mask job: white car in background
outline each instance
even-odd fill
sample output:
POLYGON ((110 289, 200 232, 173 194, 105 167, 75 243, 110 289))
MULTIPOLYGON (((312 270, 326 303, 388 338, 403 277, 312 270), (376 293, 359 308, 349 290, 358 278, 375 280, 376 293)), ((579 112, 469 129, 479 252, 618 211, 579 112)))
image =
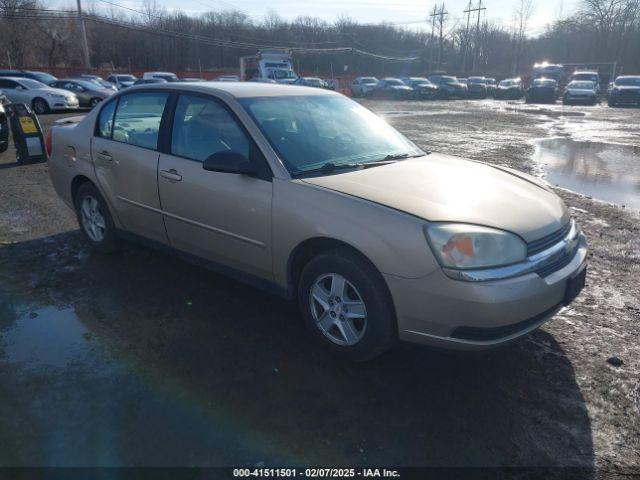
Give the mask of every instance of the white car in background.
POLYGON ((10 77, 2 77, 0 80, 0 89, 12 103, 22 103, 27 105, 34 110, 36 114, 43 114, 58 110, 77 109, 79 106, 79 99, 74 93, 64 90, 50 87, 38 81, 26 78, 10 77))
POLYGON ((143 75, 143 79, 147 80, 150 79, 161 79, 167 82, 175 82, 180 81, 178 77, 175 73, 169 72, 145 72, 143 75))

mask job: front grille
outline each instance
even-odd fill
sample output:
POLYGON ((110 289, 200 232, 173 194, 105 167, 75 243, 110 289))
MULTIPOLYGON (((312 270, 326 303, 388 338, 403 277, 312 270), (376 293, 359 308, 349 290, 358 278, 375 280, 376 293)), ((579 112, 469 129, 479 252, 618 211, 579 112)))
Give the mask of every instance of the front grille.
POLYGON ((566 253, 558 258, 554 262, 549 264, 538 270, 536 272, 540 277, 544 278, 549 275, 563 268, 568 265, 572 261, 574 251, 570 253, 566 253))
POLYGON ((567 224, 560 229, 538 240, 531 242, 527 245, 527 256, 531 256, 541 252, 552 246, 562 240, 569 232, 571 228, 572 222, 568 222, 567 224))
POLYGON ((464 340, 479 341, 490 341, 510 336, 526 329, 534 325, 550 315, 561 306, 557 305, 531 318, 514 324, 498 327, 488 327, 488 328, 464 326, 458 327, 452 332, 451 337, 464 340))

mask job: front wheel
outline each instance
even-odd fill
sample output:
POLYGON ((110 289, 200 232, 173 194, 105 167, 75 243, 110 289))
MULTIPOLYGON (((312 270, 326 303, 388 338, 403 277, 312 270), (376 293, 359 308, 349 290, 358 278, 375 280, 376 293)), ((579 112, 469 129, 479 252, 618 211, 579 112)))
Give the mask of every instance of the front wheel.
POLYGON ((49 112, 50 108, 48 104, 44 99, 40 98, 37 98, 33 100, 32 107, 35 113, 39 115, 45 114, 49 112))
POLYGON ((103 253, 108 253, 116 250, 117 246, 115 227, 107 205, 103 197, 94 185, 88 182, 81 185, 78 190, 74 199, 77 217, 82 233, 94 249, 103 253))
POLYGON ((394 308, 382 276, 369 262, 347 249, 338 249, 319 256, 310 261, 303 270, 298 287, 299 306, 306 324, 314 337, 326 348, 338 355, 354 361, 366 361, 381 354, 395 343, 397 336, 394 308))
POLYGON ((101 101, 101 99, 99 98, 92 98, 90 101, 90 107, 93 108, 97 106, 101 101))

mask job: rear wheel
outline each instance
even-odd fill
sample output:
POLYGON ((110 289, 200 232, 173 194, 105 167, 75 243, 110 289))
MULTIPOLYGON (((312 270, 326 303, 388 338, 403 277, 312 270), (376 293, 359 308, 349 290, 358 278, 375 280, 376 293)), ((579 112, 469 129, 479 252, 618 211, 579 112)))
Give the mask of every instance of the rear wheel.
POLYGON ((366 361, 379 355, 393 345, 397 337, 394 309, 384 281, 379 272, 367 261, 347 249, 338 249, 319 256, 310 261, 303 270, 298 287, 299 306, 307 326, 316 339, 326 348, 338 355, 356 361, 366 361))
POLYGON ((98 251, 105 253, 113 252, 117 247, 115 231, 115 227, 107 205, 103 197, 93 184, 86 182, 79 187, 74 200, 78 221, 83 234, 93 248, 98 251))
POLYGON ((48 104, 44 99, 40 98, 35 98, 32 103, 32 107, 35 113, 39 115, 49 113, 50 109, 50 108, 48 104))

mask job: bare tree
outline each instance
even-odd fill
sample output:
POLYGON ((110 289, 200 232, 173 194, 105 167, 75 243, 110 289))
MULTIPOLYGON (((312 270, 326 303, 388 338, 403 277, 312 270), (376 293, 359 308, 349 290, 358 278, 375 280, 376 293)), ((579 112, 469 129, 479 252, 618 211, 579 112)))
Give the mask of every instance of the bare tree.
POLYGON ((523 46, 526 39, 529 23, 534 12, 533 0, 519 0, 514 9, 515 50, 512 73, 515 76, 520 69, 523 46))

